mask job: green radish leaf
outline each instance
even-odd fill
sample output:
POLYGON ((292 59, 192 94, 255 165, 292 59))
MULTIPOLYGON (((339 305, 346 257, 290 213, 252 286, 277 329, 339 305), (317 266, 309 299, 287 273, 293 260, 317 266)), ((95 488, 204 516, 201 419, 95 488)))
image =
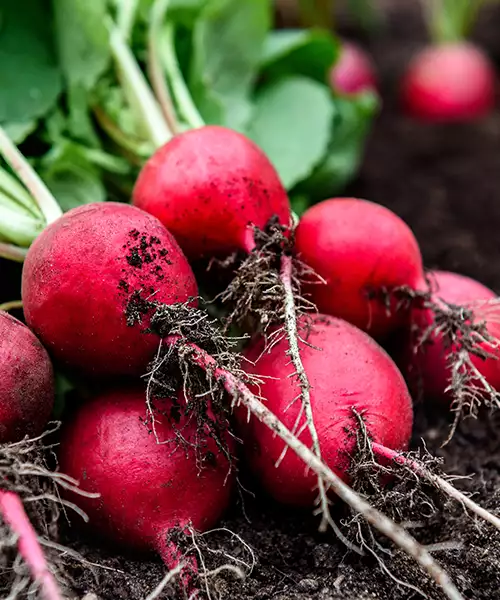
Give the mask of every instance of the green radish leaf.
POLYGON ((50 6, 46 0, 23 0, 22 4, 13 1, 1 2, 0 14, 0 122, 7 123, 28 122, 43 116, 54 106, 63 86, 62 79, 53 45, 53 30, 51 25, 50 6))
POLYGON ((266 153, 275 166, 286 188, 290 189, 309 176, 317 165, 322 161, 328 148, 331 125, 334 114, 334 104, 330 91, 326 86, 302 77, 289 77, 278 81, 262 90, 256 99, 248 134, 266 153))
POLYGON ((362 159, 366 138, 374 118, 378 111, 379 101, 375 94, 367 92, 352 98, 340 97, 335 98, 336 111, 330 130, 330 140, 328 150, 323 160, 307 180, 298 185, 294 192, 299 195, 307 195, 311 202, 318 201, 342 192, 348 183, 353 179, 357 172, 362 159))
POLYGON ((271 10, 271 3, 267 0, 209 0, 196 23, 193 32, 192 57, 189 84, 195 102, 205 122, 222 124, 238 129, 242 128, 250 116, 250 107, 249 94, 256 78, 265 38, 270 28, 271 10))
POLYGON ((337 60, 340 46, 338 41, 329 33, 325 31, 305 30, 277 30, 271 32, 266 39, 263 56, 261 61, 262 75, 266 81, 285 75, 303 75, 324 83, 327 79, 328 71, 337 60))
POLYGON ((56 37, 61 67, 65 78, 69 85, 77 84, 88 90, 92 88, 109 65, 111 57, 108 38, 109 36, 105 25, 105 21, 107 13, 105 0, 71 0, 53 0, 56 28, 56 37))
POLYGON ((59 57, 64 76, 68 86, 68 129, 72 136, 95 146, 100 145, 89 113, 89 94, 110 63, 111 57, 107 30, 105 24, 107 13, 105 0, 74 0, 70 3, 66 0, 53 0, 56 26, 56 34, 59 57))

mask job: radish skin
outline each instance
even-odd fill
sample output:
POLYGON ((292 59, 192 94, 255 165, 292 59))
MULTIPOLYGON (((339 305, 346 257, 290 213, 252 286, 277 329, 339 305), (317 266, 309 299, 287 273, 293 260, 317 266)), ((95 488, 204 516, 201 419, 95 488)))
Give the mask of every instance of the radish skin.
POLYGON ((358 45, 351 42, 343 42, 339 59, 330 72, 330 84, 333 90, 347 95, 360 93, 366 91, 377 91, 377 81, 376 70, 372 60, 368 53, 358 45))
POLYGON ((127 313, 134 295, 141 300, 152 300, 165 304, 184 303, 198 295, 197 286, 192 270, 174 238, 156 218, 132 206, 111 202, 90 204, 71 210, 41 233, 28 252, 22 273, 22 296, 27 323, 35 332, 56 360, 81 372, 96 376, 127 375, 142 375, 155 354, 159 341, 158 337, 147 331, 151 311, 138 312, 131 327, 127 313))
POLYGON ((188 258, 192 260, 204 257, 225 257, 236 251, 250 252, 255 249, 254 228, 264 229, 272 218, 276 218, 284 227, 291 227, 291 211, 288 197, 276 171, 267 157, 252 141, 235 131, 219 126, 206 126, 177 135, 162 147, 147 161, 140 174, 133 192, 133 204, 157 217, 175 237, 188 258))
POLYGON ((305 262, 324 282, 315 280, 303 288, 305 292, 321 313, 332 315, 346 320, 378 339, 386 337, 397 328, 408 323, 409 311, 399 307, 393 298, 388 307, 385 298, 393 290, 403 287, 414 289, 424 276, 422 258, 417 241, 408 226, 390 210, 380 205, 364 200, 353 198, 333 198, 319 203, 306 211, 299 222, 296 232, 295 246, 298 258, 305 262))
POLYGON ((0 311, 0 443, 17 442, 26 436, 34 437, 42 433, 50 417, 54 401, 54 378, 52 366, 47 352, 35 335, 22 323, 4 311, 0 311))
MULTIPOLYGON (((228 460, 211 437, 198 431, 195 420, 185 414, 185 402, 180 395, 177 402, 155 400, 155 428, 159 442, 147 422, 146 397, 142 389, 124 389, 107 392, 81 407, 63 431, 59 454, 60 467, 62 472, 79 481, 86 491, 100 493, 100 498, 78 497, 79 506, 89 515, 91 527, 109 540, 136 552, 156 550, 170 569, 176 567, 183 558, 175 539, 171 535, 176 529, 180 532, 190 527, 201 532, 210 529, 217 521, 229 503, 233 487, 234 477, 228 460)), ((229 453, 234 447, 228 433, 225 440, 229 453)), ((189 588, 191 579, 186 573, 182 580, 189 588)), ((191 569, 196 569, 195 563, 191 561, 191 569)))
MULTIPOLYGON (((346 481, 356 440, 357 423, 353 409, 362 415, 371 438, 391 448, 405 451, 409 442, 413 420, 412 402, 402 376, 388 355, 370 338, 360 330, 340 319, 319 315, 312 318, 310 332, 305 318, 301 318, 302 336, 308 344, 301 342, 300 355, 311 386, 310 399, 323 460, 338 476, 346 481)), ((247 425, 244 413, 237 415, 249 462, 255 475, 269 494, 279 502, 299 506, 310 506, 314 504, 316 479, 313 473, 305 471, 299 458, 288 452, 276 468, 284 447, 264 426, 252 418, 247 425)), ((245 370, 261 380, 258 391, 265 399, 268 407, 306 446, 311 446, 311 438, 300 403, 295 401, 300 393, 300 386, 291 376, 293 369, 286 354, 287 340, 281 340, 266 351, 266 341, 262 337, 253 342, 244 353, 250 364, 245 370)))
POLYGON ((404 109, 408 115, 426 121, 468 121, 482 117, 492 112, 495 101, 495 85, 496 77, 494 67, 481 49, 469 43, 459 41, 426 48, 418 53, 410 64, 402 82, 401 99, 404 109))
MULTIPOLYGON (((415 382, 427 398, 442 399, 451 403, 454 399, 454 392, 450 387, 452 376, 451 354, 460 350, 457 345, 450 347, 442 332, 436 330, 428 335, 422 347, 415 348, 415 344, 434 322, 435 318, 434 305, 446 310, 447 305, 471 309, 475 323, 485 322, 487 331, 493 342, 478 342, 478 347, 491 356, 485 359, 470 353, 471 364, 493 389, 500 390, 500 304, 496 295, 493 291, 471 278, 451 272, 441 271, 431 271, 428 276, 431 286, 431 295, 428 308, 417 305, 412 309, 412 314, 415 331, 407 351, 407 361, 406 370, 411 380, 419 379, 415 382)), ((424 288, 423 281, 419 287, 424 288)))

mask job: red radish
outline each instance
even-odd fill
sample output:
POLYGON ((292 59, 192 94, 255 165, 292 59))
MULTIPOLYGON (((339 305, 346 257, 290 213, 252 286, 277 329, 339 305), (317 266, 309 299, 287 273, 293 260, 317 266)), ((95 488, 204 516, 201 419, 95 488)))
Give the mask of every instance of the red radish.
POLYGON ((354 94, 366 91, 377 91, 377 79, 375 67, 369 55, 359 46, 351 42, 343 42, 339 59, 330 71, 330 85, 336 92, 347 94, 354 94))
MULTIPOLYGON (((466 321, 477 323, 485 322, 488 334, 497 342, 492 344, 487 342, 479 343, 479 349, 493 356, 485 359, 470 353, 471 366, 496 390, 500 390, 500 348, 497 343, 500 338, 500 304, 494 292, 473 279, 454 273, 442 271, 432 271, 429 276, 432 294, 431 303, 446 309, 447 305, 472 311, 472 318, 466 321)), ((408 366, 410 376, 419 380, 423 394, 429 397, 453 399, 454 395, 451 390, 446 391, 451 382, 452 373, 450 361, 453 353, 459 350, 456 344, 452 346, 440 330, 435 330, 430 334, 422 347, 414 350, 408 366)), ((435 310, 431 308, 420 309, 417 305, 413 310, 413 319, 417 328, 416 340, 433 324, 435 317, 435 310)), ((463 334, 457 332, 459 345, 462 343, 463 334)), ((473 382, 478 383, 477 377, 473 377, 473 382)))
POLYGON ((133 203, 140 208, 156 216, 173 234, 188 257, 194 259, 204 256, 225 256, 239 250, 249 253, 255 248, 254 227, 264 229, 274 217, 287 228, 291 223, 291 210, 287 195, 273 166, 263 152, 248 138, 232 130, 217 126, 206 126, 178 135, 158 150, 148 161, 140 173, 133 194, 133 203))
POLYGON ((22 280, 22 294, 27 322, 56 359, 83 372, 95 375, 142 374, 157 349, 159 338, 147 332, 149 317, 143 302, 149 299, 166 304, 183 303, 197 295, 197 286, 189 264, 173 237, 156 218, 132 206, 112 202, 90 204, 71 210, 43 231, 29 250, 24 266, 22 280), (131 301, 135 302, 135 313, 131 308, 131 301))
POLYGON ((340 317, 378 338, 385 336, 404 322, 408 314, 403 310, 397 310, 394 301, 389 310, 381 294, 402 286, 413 289, 424 276, 421 254, 416 239, 407 225, 389 209, 369 201, 352 198, 333 198, 317 204, 304 213, 297 228, 295 241, 298 257, 313 269, 325 282, 308 285, 305 289, 320 312, 340 317))
MULTIPOLYGON (((353 409, 363 416, 369 437, 382 445, 397 450, 406 450, 410 438, 413 416, 411 399, 402 376, 388 355, 367 335, 353 326, 339 319, 319 315, 313 318, 310 333, 302 332, 308 344, 301 342, 301 358, 311 386, 311 405, 323 460, 342 479, 347 480, 359 425, 353 409)), ((246 411, 241 409, 238 414, 248 459, 256 476, 268 492, 278 501, 288 504, 303 506, 311 506, 317 494, 317 477, 304 469, 302 461, 292 452, 287 453, 276 469, 276 463, 284 448, 283 443, 263 424, 252 418, 247 424, 246 411)), ((299 384, 292 376, 294 370, 287 355, 287 341, 283 340, 266 350, 266 341, 262 337, 251 344, 245 354, 251 362, 246 371, 263 379, 258 391, 265 399, 267 407, 291 430, 302 430, 297 437, 307 446, 311 446, 311 434, 305 427, 305 418, 296 399, 300 391, 299 384)), ((301 325, 307 327, 307 321, 303 317, 301 325)))
POLYGON ((6 312, 0 311, 0 443, 19 441, 26 436, 33 437, 42 433, 51 414, 54 400, 54 381, 52 365, 45 349, 30 329, 6 312))
POLYGON ((482 50, 469 43, 461 42, 445 44, 427 48, 416 55, 410 64, 403 80, 401 94, 404 107, 408 115, 428 121, 465 121, 481 117, 492 111, 495 101, 495 87, 496 75, 492 64, 482 50))
MULTIPOLYGON (((100 493, 100 498, 78 497, 76 501, 89 517, 91 527, 114 543, 137 552, 156 550, 170 569, 176 567, 181 556, 173 534, 191 529, 199 532, 207 530, 215 524, 228 505, 233 487, 234 479, 228 460, 214 440, 198 430, 196 420, 187 416, 183 408, 184 402, 179 395, 178 402, 155 400, 156 438, 148 421, 145 393, 139 389, 126 389, 107 392, 82 406, 63 431, 59 454, 60 467, 62 472, 80 481, 83 490, 100 493)), ((229 433, 226 440, 229 451, 233 450, 229 433)))

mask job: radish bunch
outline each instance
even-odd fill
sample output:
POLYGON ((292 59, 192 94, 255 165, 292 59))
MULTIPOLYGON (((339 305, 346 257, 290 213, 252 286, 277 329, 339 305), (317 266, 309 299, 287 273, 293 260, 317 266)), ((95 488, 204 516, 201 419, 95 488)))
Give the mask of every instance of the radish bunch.
MULTIPOLYGON (((259 484, 279 502, 300 506, 319 504, 323 527, 333 522, 328 506, 337 496, 417 560, 453 599, 455 588, 431 556, 415 540, 350 487, 357 465, 356 448, 360 441, 369 446, 377 463, 402 465, 500 528, 500 522, 419 462, 404 456, 410 441, 413 419, 412 399, 402 374, 377 342, 399 333, 409 340, 409 357, 433 343, 446 358, 426 367, 428 379, 448 378, 455 368, 456 349, 488 384, 485 394, 496 388, 497 356, 484 353, 496 344, 493 300, 479 285, 469 295, 467 282, 450 283, 442 298, 428 286, 417 241, 402 220, 384 207, 356 198, 330 199, 308 210, 294 229, 289 200, 271 163, 259 148, 240 134, 220 127, 205 127, 175 136, 148 160, 132 194, 135 206, 110 202, 73 209, 47 226, 28 251, 23 271, 22 292, 26 321, 58 366, 105 389, 85 403, 67 407, 58 456, 61 470, 87 492, 82 498, 71 490, 65 495, 87 513, 91 527, 106 539, 136 552, 157 551, 170 569, 177 569, 186 592, 196 593, 198 564, 187 552, 193 536, 212 527, 230 504, 237 465, 236 439, 242 439, 244 453, 259 484), (231 315, 236 303, 240 325, 253 335, 241 357, 199 304, 198 286, 191 264, 218 258, 227 269, 230 293, 223 289, 221 310, 231 315), (232 433, 230 412, 233 407, 236 433, 232 433), (455 337, 447 344, 452 325, 455 337)), ((48 366, 43 383, 50 389, 52 375, 48 366)), ((39 361, 45 355, 36 341, 39 361)))

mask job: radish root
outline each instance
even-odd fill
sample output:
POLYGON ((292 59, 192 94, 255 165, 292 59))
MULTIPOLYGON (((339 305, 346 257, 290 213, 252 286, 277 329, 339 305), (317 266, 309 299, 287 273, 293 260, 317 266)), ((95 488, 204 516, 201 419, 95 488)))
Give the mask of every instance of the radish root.
POLYGON ((477 504, 468 496, 458 490, 447 481, 426 468, 424 464, 377 443, 372 442, 373 451, 379 456, 393 461, 412 470, 418 475, 423 478, 450 497, 454 499, 479 517, 492 525, 500 532, 500 518, 499 518, 477 504))
POLYGON ((241 403, 256 417, 282 439, 288 447, 294 451, 315 474, 326 482, 333 492, 356 512, 361 514, 369 523, 415 560, 441 588, 450 600, 464 600, 449 576, 425 548, 420 544, 403 528, 373 507, 361 496, 345 483, 285 426, 249 389, 246 384, 228 370, 221 368, 213 357, 193 343, 184 341, 180 336, 168 336, 165 342, 189 352, 189 357, 193 365, 198 366, 219 383, 233 399, 233 406, 241 403))
MULTIPOLYGON (((281 280, 284 292, 284 317, 285 329, 289 345, 288 353, 291 359, 300 388, 300 397, 302 408, 297 418, 297 423, 304 412, 307 425, 312 439, 312 450, 321 461, 321 454, 318 436, 314 422, 310 394, 310 383, 301 359, 299 344, 299 335, 297 327, 297 309, 295 301, 295 291, 293 283, 293 261, 291 256, 282 255, 281 280)), ((328 490, 325 481, 318 476, 318 488, 319 494, 318 499, 319 511, 322 515, 319 531, 325 532, 329 524, 334 526, 329 507, 330 503, 327 494, 328 490)), ((297 438, 300 434, 295 431, 297 438)))
POLYGON ((24 510, 22 501, 17 494, 0 489, 0 513, 4 522, 17 537, 17 544, 20 554, 26 563, 33 579, 39 586, 45 600, 63 600, 61 592, 38 541, 36 533, 24 510))
MULTIPOLYGON (((44 443, 46 439, 58 429, 60 423, 50 423, 48 430, 38 437, 0 446, 0 478, 2 485, 0 492, 0 514, 4 527, 0 533, 0 538, 7 530, 11 531, 18 548, 18 554, 13 563, 13 569, 17 576, 13 581, 10 577, 12 570, 6 568, 0 581, 0 593, 10 588, 12 597, 16 597, 14 591, 26 588, 29 583, 28 573, 23 567, 19 573, 17 567, 22 557, 34 583, 40 590, 45 600, 58 600, 64 597, 61 593, 53 573, 56 572, 61 585, 65 583, 64 569, 60 563, 62 556, 67 555, 78 558, 77 554, 53 541, 57 538, 57 524, 62 512, 67 508, 77 513, 86 521, 88 517, 74 503, 61 499, 58 488, 62 487, 84 496, 97 497, 78 488, 78 482, 61 473, 49 471, 45 462, 46 453, 51 451, 53 445, 44 443), (42 550, 43 546, 58 551, 58 560, 52 560, 50 565, 42 550)), ((7 566, 12 560, 9 549, 12 544, 0 545, 3 562, 7 566)))

